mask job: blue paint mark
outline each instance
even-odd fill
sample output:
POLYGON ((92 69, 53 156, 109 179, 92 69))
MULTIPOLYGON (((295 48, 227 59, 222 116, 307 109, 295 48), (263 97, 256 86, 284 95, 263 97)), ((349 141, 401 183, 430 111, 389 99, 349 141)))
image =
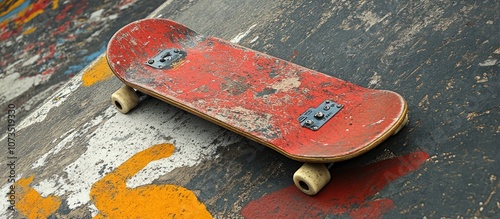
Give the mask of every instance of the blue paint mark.
POLYGON ((7 19, 17 14, 28 7, 31 3, 31 1, 29 0, 27 1, 26 1, 22 4, 5 15, 1 17, 0 18, 0 22, 2 22, 7 19))
POLYGON ((65 44, 66 40, 61 38, 58 38, 56 41, 56 45, 59 45, 57 46, 65 44))
POLYGON ((82 58, 82 62, 76 65, 71 66, 65 71, 65 75, 70 77, 78 73, 79 72, 98 57, 100 55, 105 52, 106 48, 107 42, 105 42, 98 51, 95 52, 82 58))
POLYGON ((101 46, 100 50, 89 55, 85 57, 84 56, 84 61, 90 62, 94 60, 101 54, 105 52, 107 43, 102 46, 101 46))

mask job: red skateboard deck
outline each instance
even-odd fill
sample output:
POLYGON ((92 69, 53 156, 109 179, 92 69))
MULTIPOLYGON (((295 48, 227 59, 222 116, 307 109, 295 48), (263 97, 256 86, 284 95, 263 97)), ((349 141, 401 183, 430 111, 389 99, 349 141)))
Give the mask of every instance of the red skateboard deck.
POLYGON ((331 76, 217 38, 204 36, 176 22, 163 19, 146 19, 131 23, 117 32, 110 41, 107 50, 108 63, 116 76, 128 86, 169 103, 238 133, 275 150, 292 159, 305 162, 322 163, 341 161, 355 157, 371 149, 401 129, 407 120, 407 104, 401 96, 391 91, 367 89, 331 76))

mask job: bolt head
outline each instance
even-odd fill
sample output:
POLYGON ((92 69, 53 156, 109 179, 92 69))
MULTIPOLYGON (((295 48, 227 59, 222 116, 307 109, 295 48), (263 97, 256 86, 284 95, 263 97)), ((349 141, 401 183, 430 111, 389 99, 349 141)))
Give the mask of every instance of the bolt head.
POLYGON ((317 112, 314 116, 316 118, 323 118, 324 116, 325 115, 321 112, 317 112))

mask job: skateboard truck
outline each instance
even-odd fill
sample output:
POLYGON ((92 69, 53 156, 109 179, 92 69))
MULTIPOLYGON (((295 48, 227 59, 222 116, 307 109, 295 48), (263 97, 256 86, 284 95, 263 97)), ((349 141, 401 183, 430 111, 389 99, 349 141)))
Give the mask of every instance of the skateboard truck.
POLYGON ((343 105, 334 102, 330 100, 326 100, 315 108, 310 108, 299 117, 298 120, 303 127, 308 128, 314 131, 318 130, 329 120, 343 108, 343 105))
POLYGON ((167 69, 173 66, 172 65, 172 64, 178 61, 187 55, 188 54, 184 51, 180 50, 176 48, 171 48, 173 49, 165 49, 161 51, 161 52, 149 59, 146 63, 147 65, 157 69, 167 69))

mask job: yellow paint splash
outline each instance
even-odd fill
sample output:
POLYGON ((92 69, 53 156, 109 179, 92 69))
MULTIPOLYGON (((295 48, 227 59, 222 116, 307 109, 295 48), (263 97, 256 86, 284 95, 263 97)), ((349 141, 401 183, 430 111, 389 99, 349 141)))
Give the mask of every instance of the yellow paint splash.
POLYGON ((27 35, 33 33, 36 29, 36 27, 30 27, 23 32, 23 35, 27 35))
POLYGON ((139 171, 152 161, 169 157, 173 154, 175 147, 170 144, 158 144, 136 154, 113 171, 97 182, 92 186, 90 194, 91 199, 100 212, 100 213, 93 218, 105 218, 212 218, 204 205, 197 200, 197 198, 193 192, 180 186, 170 185, 147 185, 135 188, 126 188, 126 181, 131 178, 139 171))
POLYGON ((89 86, 93 85, 98 82, 106 80, 112 77, 113 75, 112 70, 110 69, 105 56, 101 56, 98 60, 91 65, 83 74, 82 78, 83 86, 89 86))
POLYGON ((23 178, 19 180, 15 183, 16 195, 16 203, 15 208, 24 216, 29 219, 42 218, 46 218, 55 212, 59 208, 61 201, 58 197, 54 196, 43 197, 34 189, 30 187, 30 185, 34 178, 34 176, 27 178, 23 178))

